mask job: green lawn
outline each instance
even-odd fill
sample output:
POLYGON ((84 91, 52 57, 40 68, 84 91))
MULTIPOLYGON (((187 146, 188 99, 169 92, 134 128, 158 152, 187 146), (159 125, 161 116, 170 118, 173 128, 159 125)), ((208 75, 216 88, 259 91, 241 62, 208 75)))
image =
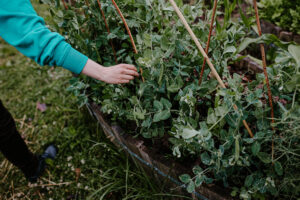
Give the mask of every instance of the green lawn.
MULTIPOLYGON (((105 137, 95 120, 91 118, 85 108, 78 109, 75 97, 70 93, 66 91, 72 74, 61 68, 41 67, 19 53, 12 47, 1 40, 0 45, 0 98, 14 117, 19 131, 32 151, 39 152, 49 143, 54 142, 60 149, 57 159, 51 165, 37 184, 29 184, 25 179, 20 171, 14 167, 0 155, 0 199, 108 199, 167 199, 166 194, 162 194, 162 189, 146 176, 144 172, 129 158, 120 150, 115 147, 105 137), (45 112, 36 109, 37 102, 44 103, 48 106, 45 112)), ((47 13, 47 8, 39 5, 34 1, 35 6, 39 6, 39 14, 45 17, 47 13)))

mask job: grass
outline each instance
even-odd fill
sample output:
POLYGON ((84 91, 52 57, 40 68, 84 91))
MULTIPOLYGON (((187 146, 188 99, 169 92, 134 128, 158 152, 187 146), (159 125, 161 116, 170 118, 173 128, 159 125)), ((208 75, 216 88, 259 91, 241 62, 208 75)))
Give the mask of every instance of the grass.
MULTIPOLYGON (((46 145, 53 142, 59 147, 59 153, 57 159, 52 163, 39 181, 35 184, 29 184, 20 171, 11 164, 0 153, 0 199, 127 199, 176 199, 170 194, 166 194, 143 170, 105 137, 96 121, 90 117, 85 108, 79 109, 74 96, 66 91, 72 74, 61 68, 41 67, 22 55, 15 49, 1 40, 0 45, 0 99, 13 116, 16 122, 18 130, 30 148, 34 152, 41 152, 46 145), (45 103, 47 107, 46 111, 42 112, 36 108, 37 102, 45 103)), ((37 8, 41 16, 47 16, 47 7, 38 5, 36 1, 32 1, 37 8)))

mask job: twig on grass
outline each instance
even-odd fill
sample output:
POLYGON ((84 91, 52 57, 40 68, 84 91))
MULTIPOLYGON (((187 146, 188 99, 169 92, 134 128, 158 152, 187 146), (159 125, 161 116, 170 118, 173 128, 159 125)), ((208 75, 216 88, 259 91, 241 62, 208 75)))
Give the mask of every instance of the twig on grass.
MULTIPOLYGON (((217 6, 217 0, 214 0, 214 4, 213 8, 212 17, 211 21, 210 26, 209 32, 208 39, 205 50, 206 55, 207 54, 209 49, 210 42, 213 26, 215 15, 216 10, 217 6)), ((201 84, 204 71, 204 70, 206 63, 206 59, 204 58, 200 74, 198 83, 199 87, 201 84)))
MULTIPOLYGON (((169 0, 173 7, 175 11, 181 20, 187 30, 191 36, 204 58, 205 59, 207 60, 207 64, 208 64, 214 76, 217 80, 222 88, 226 88, 226 87, 210 60, 199 42, 194 33, 188 24, 178 7, 174 1, 175 0, 169 0)), ((243 119, 243 123, 248 132, 251 138, 252 136, 253 138, 253 134, 246 121, 244 120, 243 119)), ((233 106, 235 110, 238 110, 237 106, 234 104, 233 106)))

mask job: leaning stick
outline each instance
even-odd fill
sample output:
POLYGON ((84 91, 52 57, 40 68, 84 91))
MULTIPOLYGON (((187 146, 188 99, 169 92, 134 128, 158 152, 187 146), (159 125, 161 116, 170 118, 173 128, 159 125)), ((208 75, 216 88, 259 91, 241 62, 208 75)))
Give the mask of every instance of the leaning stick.
MULTIPOLYGON (((191 36, 195 43, 198 48, 209 66, 214 76, 217 80, 222 88, 226 88, 226 87, 216 70, 210 60, 199 42, 194 33, 188 24, 178 7, 174 1, 175 0, 169 0, 173 7, 175 11, 181 20, 187 30, 191 36)), ((253 134, 246 121, 244 120, 243 119, 243 123, 248 132, 251 138, 252 136, 253 138, 253 134)), ((235 110, 238 110, 237 106, 234 104, 233 106, 235 110)))
POLYGON ((114 6, 119 14, 124 24, 130 38, 132 46, 133 46, 134 52, 137 54, 138 53, 136 47, 135 43, 132 36, 131 32, 129 28, 123 15, 118 6, 114 0, 112 0, 112 2, 114 6))
MULTIPOLYGON (((137 54, 138 54, 138 52, 136 48, 135 42, 134 41, 130 30, 123 15, 121 11, 114 0, 112 0, 112 2, 114 5, 122 20, 124 24, 126 29, 131 41, 132 46, 134 50, 134 53, 137 54)), ((140 66, 141 78, 142 78, 142 82, 145 82, 145 80, 143 76, 143 71, 141 67, 140 66)))
POLYGON ((175 0, 169 0, 173 7, 175 11, 181 20, 187 30, 191 36, 204 58, 207 62, 213 74, 214 75, 221 86, 222 88, 226 88, 224 83, 223 82, 220 77, 210 60, 199 42, 194 33, 188 24, 178 7, 174 1, 175 0))
POLYGON ((65 1, 63 0, 62 1, 63 5, 66 11, 67 9, 68 11, 68 7, 65 1))
MULTIPOLYGON (((271 91, 268 77, 266 59, 264 45, 263 43, 260 43, 260 47, 261 55, 263 63, 263 69, 265 77, 268 94, 270 109, 271 107, 271 121, 273 125, 274 123, 274 112, 272 100, 272 95, 271 91)), ((253 0, 253 4, 255 11, 256 20, 258 31, 259 36, 263 35, 262 34, 261 28, 258 11, 257 4, 256 0, 253 0)), ((272 161, 274 161, 274 138, 272 138, 272 161)), ((275 129, 272 125, 272 130, 275 131, 275 129)))
MULTIPOLYGON (((108 34, 110 34, 110 30, 108 25, 106 19, 104 12, 102 9, 102 8, 101 4, 99 0, 97 0, 98 5, 103 19, 105 24, 105 26, 107 30, 108 34)), ((111 38, 110 40, 110 44, 112 48, 114 56, 115 62, 118 63, 116 55, 116 52, 113 44, 111 38)))
MULTIPOLYGON (((208 39, 205 50, 205 53, 208 54, 208 53, 210 42, 213 26, 215 15, 216 10, 217 6, 217 0, 214 0, 214 5, 213 7, 212 18, 211 20, 209 32, 208 39)), ((203 75, 205 66, 206 64, 206 59, 204 59, 203 62, 200 75, 199 78, 198 85, 201 85, 203 75)))

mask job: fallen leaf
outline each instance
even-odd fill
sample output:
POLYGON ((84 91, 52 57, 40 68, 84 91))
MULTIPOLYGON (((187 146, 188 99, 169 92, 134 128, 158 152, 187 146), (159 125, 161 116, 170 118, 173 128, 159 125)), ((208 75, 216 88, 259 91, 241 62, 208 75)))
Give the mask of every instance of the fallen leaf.
POLYGON ((36 108, 42 112, 44 112, 48 109, 47 108, 46 104, 38 102, 37 101, 36 108))

